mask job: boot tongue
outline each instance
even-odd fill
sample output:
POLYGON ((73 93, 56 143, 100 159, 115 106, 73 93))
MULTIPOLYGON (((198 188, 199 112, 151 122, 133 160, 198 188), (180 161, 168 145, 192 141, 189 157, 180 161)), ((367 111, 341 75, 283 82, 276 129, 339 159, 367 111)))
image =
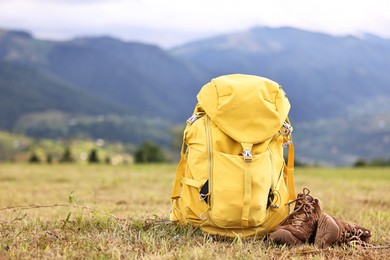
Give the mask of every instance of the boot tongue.
POLYGON ((304 220, 306 216, 306 214, 304 213, 297 213, 294 217, 293 222, 292 220, 292 224, 301 226, 304 221, 304 220))
POLYGON ((305 200, 308 202, 312 202, 313 200, 314 199, 310 196, 306 196, 305 200))

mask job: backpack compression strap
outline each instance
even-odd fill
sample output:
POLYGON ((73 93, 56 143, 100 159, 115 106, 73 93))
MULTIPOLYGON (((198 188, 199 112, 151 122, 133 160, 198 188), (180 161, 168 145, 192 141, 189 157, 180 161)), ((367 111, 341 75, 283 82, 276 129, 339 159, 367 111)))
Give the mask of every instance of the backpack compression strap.
POLYGON ((287 165, 284 169, 285 175, 286 173, 288 189, 290 197, 290 200, 294 200, 295 199, 294 180, 294 146, 292 142, 288 144, 288 160, 287 165))

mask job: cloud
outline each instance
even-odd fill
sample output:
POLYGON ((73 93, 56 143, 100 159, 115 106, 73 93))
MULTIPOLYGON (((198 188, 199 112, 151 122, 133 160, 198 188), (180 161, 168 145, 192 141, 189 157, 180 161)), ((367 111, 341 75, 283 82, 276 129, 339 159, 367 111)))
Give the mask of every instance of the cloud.
POLYGON ((49 37, 62 37, 87 34, 109 34, 127 38, 136 38, 137 30, 139 35, 144 29, 143 38, 147 32, 154 34, 160 31, 160 35, 177 34, 179 38, 185 35, 209 35, 213 33, 221 33, 246 29, 257 25, 276 26, 291 26, 299 28, 336 34, 353 34, 364 32, 370 32, 390 38, 390 31, 388 26, 390 22, 390 1, 386 0, 355 1, 349 0, 330 0, 324 1, 302 0, 247 0, 243 1, 227 0, 82 0, 0 0, 0 27, 16 28, 31 30, 38 35, 45 35, 49 37))
POLYGON ((126 1, 124 0, 27 0, 0 0, 0 4, 5 2, 10 3, 27 3, 25 2, 34 3, 60 3, 62 2, 68 4, 80 4, 89 3, 108 2, 117 2, 126 1))

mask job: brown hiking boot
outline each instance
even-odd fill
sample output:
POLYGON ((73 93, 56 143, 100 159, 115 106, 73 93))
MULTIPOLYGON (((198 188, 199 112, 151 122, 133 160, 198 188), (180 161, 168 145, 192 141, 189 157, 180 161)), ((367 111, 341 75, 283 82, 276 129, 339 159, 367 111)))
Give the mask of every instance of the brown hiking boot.
POLYGON ((358 226, 354 224, 343 221, 336 218, 323 213, 320 217, 316 233, 315 240, 315 245, 320 248, 322 248, 333 245, 344 245, 342 244, 350 245, 357 244, 363 246, 369 246, 368 242, 371 236, 371 231, 365 228, 358 226))
POLYGON ((299 193, 296 200, 294 200, 296 203, 293 211, 282 224, 272 231, 269 236, 269 239, 277 244, 298 245, 309 241, 317 228, 317 223, 319 218, 321 214, 321 204, 319 200, 309 195, 310 190, 304 187, 303 193, 299 193))

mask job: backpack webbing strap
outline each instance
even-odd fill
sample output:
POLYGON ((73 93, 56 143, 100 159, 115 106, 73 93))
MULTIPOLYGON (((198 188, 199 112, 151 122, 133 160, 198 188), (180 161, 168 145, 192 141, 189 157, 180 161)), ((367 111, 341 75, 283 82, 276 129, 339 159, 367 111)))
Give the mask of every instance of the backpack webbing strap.
POLYGON ((244 170, 244 192, 243 205, 241 221, 243 227, 248 227, 249 225, 249 220, 250 206, 252 194, 252 181, 251 170, 252 152, 252 148, 253 144, 243 143, 242 143, 244 158, 245 169, 244 170))

